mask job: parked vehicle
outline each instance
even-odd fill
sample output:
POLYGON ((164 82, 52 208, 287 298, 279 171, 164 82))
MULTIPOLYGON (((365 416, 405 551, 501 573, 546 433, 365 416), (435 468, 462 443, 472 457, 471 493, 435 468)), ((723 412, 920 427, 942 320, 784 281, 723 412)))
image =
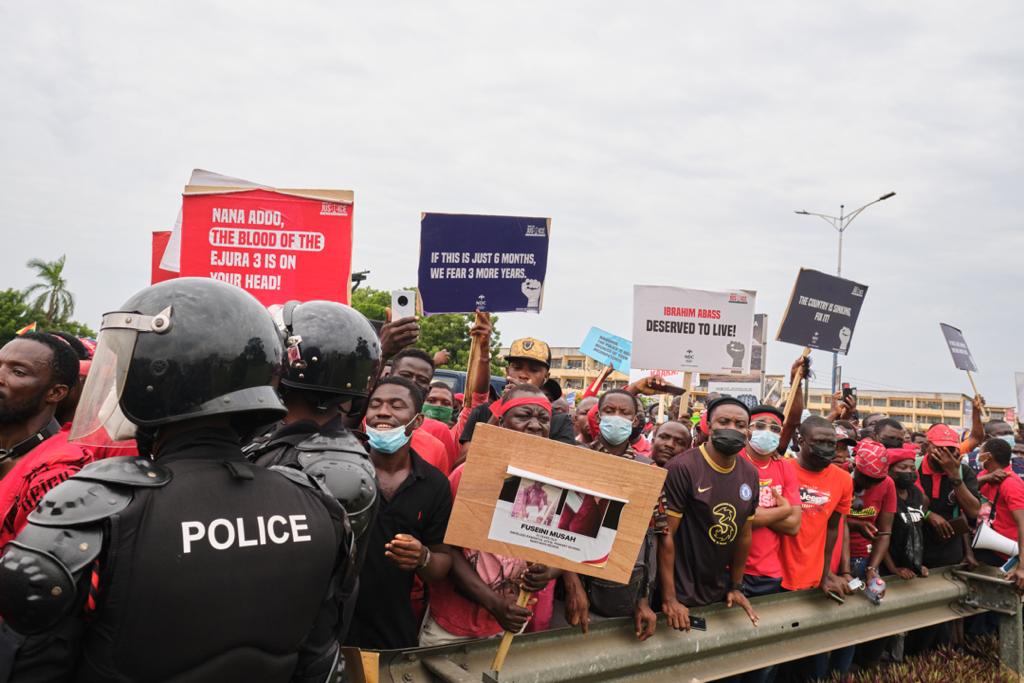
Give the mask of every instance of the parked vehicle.
MULTIPOLYGON (((466 381, 466 372, 462 371, 440 368, 435 370, 433 380, 443 382, 452 388, 453 393, 465 393, 466 381)), ((507 382, 506 377, 499 377, 491 376, 490 381, 490 386, 493 399, 501 395, 507 382)))

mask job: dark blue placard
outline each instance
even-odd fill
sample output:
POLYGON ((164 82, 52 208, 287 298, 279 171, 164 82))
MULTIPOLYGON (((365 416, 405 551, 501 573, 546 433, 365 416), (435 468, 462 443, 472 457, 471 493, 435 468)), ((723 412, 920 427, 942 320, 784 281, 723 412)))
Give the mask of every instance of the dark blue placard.
POLYGON ((550 226, 549 218, 423 213, 421 221, 421 242, 418 283, 424 313, 469 313, 478 309, 493 312, 540 311, 543 298, 543 285, 546 271, 550 226))
POLYGON ((844 354, 848 353, 856 323, 868 286, 810 269, 800 269, 790 302, 779 329, 777 340, 817 349, 844 354))
POLYGON ((967 345, 961 330, 945 323, 940 323, 940 327, 945 338, 953 359, 956 368, 970 372, 977 372, 978 370, 972 355, 967 345))

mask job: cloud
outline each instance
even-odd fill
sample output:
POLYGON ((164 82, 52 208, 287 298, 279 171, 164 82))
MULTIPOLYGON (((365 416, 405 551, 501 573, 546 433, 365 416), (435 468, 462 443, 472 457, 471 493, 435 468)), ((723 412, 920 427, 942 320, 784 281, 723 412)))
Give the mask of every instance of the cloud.
MULTIPOLYGON (((1024 51, 1015 32, 1024 13, 1015 2, 990 2, 983 13, 955 3, 819 5, 791 2, 712 7, 659 3, 525 3, 499 8, 459 3, 392 3, 382 6, 181 2, 165 5, 63 3, 59 6, 12 5, 0 9, 0 82, 5 96, 0 103, 0 203, 7 240, 0 262, 10 287, 29 284, 25 260, 65 254, 81 317, 92 322, 148 282, 149 231, 170 225, 190 169, 200 167, 285 186, 347 187, 356 191, 356 269, 371 269, 370 285, 389 289, 414 282, 418 249, 418 216, 424 210, 552 216, 552 254, 543 315, 502 315, 503 338, 534 334, 559 345, 578 345, 591 324, 628 335, 633 283, 755 289, 774 330, 800 266, 833 270, 837 236, 824 222, 791 212, 796 208, 835 213, 896 189, 896 198, 866 210, 845 235, 843 274, 871 286, 844 373, 886 385, 926 390, 969 390, 966 379, 953 368, 936 325, 940 320, 963 327, 980 366, 979 386, 993 401, 1012 401, 1012 372, 1022 366, 1013 341, 1024 333, 1012 306, 1020 251, 1024 51)), ((780 372, 799 349, 772 343, 768 366, 780 372)))

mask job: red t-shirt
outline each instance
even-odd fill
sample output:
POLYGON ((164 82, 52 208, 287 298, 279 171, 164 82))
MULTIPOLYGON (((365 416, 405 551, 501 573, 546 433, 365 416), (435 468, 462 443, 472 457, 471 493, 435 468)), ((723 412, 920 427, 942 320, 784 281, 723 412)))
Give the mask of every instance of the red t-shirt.
POLYGON ((76 473, 93 459, 92 453, 78 445, 68 442, 68 431, 62 430, 44 441, 20 458, 13 468, 0 481, 0 513, 2 521, 0 528, 0 550, 27 525, 27 518, 47 492, 76 473))
POLYGON ((990 501, 996 501, 994 513, 996 518, 992 524, 993 530, 1008 538, 1019 541, 1017 525, 1012 512, 1018 510, 1024 510, 1024 482, 1013 471, 1011 466, 1006 466, 1005 470, 1009 475, 997 486, 991 483, 981 485, 981 493, 990 501))
POLYGON ((426 417, 422 425, 421 429, 438 439, 444 447, 447 458, 447 468, 442 471, 451 472, 459 456, 459 447, 453 438, 449 427, 438 420, 432 418, 426 417))
POLYGON ((450 472, 448 455, 442 443, 435 437, 422 429, 417 429, 412 433, 411 442, 411 448, 425 461, 434 466, 447 476, 450 472))
MULTIPOLYGON (((795 459, 787 459, 784 464, 794 475, 798 482, 802 511, 801 526, 797 536, 781 536, 783 579, 782 586, 788 590, 800 590, 813 588, 819 585, 822 574, 828 522, 834 512, 844 515, 849 514, 852 497, 853 487, 851 475, 833 464, 818 473, 800 467, 795 459)), ((838 536, 832 555, 842 553, 841 536, 838 536)))
MULTIPOLYGON (((446 631, 457 636, 478 638, 494 636, 503 631, 502 627, 485 608, 460 594, 449 577, 431 585, 430 616, 446 631)), ((526 561, 473 550, 462 550, 481 578, 493 590, 506 592, 513 597, 518 596, 518 588, 513 584, 526 569, 526 561)), ((553 581, 547 587, 535 595, 539 602, 533 606, 534 616, 527 628, 528 632, 544 630, 549 626, 553 603, 553 581)), ((464 465, 459 465, 449 477, 453 497, 456 496, 464 465)))
MULTIPOLYGON (((759 497, 758 508, 776 508, 776 501, 771 489, 777 489, 791 505, 798 507, 801 503, 798 482, 792 470, 785 466, 785 460, 773 459, 765 465, 750 457, 745 450, 741 453, 754 465, 758 472, 759 482, 759 497)), ((780 556, 781 534, 767 527, 753 529, 750 549, 744 573, 756 576, 779 578, 783 576, 780 556)))
MULTIPOLYGON (((897 496, 894 481, 887 476, 882 482, 864 491, 855 491, 849 518, 861 520, 875 524, 880 513, 895 513, 897 509, 897 496)), ((871 552, 871 541, 856 531, 851 526, 850 537, 850 558, 857 558, 869 557, 871 552)))

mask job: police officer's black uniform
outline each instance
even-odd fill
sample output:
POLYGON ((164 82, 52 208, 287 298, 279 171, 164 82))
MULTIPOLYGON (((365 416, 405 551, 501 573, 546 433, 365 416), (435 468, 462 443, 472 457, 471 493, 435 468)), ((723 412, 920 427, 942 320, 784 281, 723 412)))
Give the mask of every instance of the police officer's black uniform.
POLYGON ((144 290, 124 304, 123 312, 105 315, 94 366, 84 391, 72 436, 102 428, 120 433, 119 417, 146 430, 155 444, 155 458, 112 458, 91 464, 49 493, 0 561, 0 611, 8 627, 28 636, 13 663, 12 681, 107 681, 244 682, 327 681, 336 666, 337 593, 350 560, 351 535, 343 508, 314 479, 291 468, 255 468, 244 459, 238 433, 285 411, 269 381, 280 370, 281 344, 269 314, 246 292, 211 280, 186 278, 169 281, 144 290))
MULTIPOLYGON (((295 394, 320 412, 339 404, 345 404, 344 418, 361 419, 371 384, 379 369, 380 351, 379 340, 370 322, 356 310, 340 303, 325 301, 298 302, 292 301, 274 311, 275 320, 285 339, 285 373, 281 380, 281 393, 295 394)), ((345 615, 339 622, 338 640, 345 641, 366 544, 358 542, 366 530, 371 527, 378 508, 378 493, 375 469, 361 440, 344 426, 342 414, 321 425, 311 420, 280 423, 244 448, 249 459, 262 467, 289 467, 304 472, 322 484, 344 507, 355 538, 356 552, 344 585, 342 598, 345 615)))

